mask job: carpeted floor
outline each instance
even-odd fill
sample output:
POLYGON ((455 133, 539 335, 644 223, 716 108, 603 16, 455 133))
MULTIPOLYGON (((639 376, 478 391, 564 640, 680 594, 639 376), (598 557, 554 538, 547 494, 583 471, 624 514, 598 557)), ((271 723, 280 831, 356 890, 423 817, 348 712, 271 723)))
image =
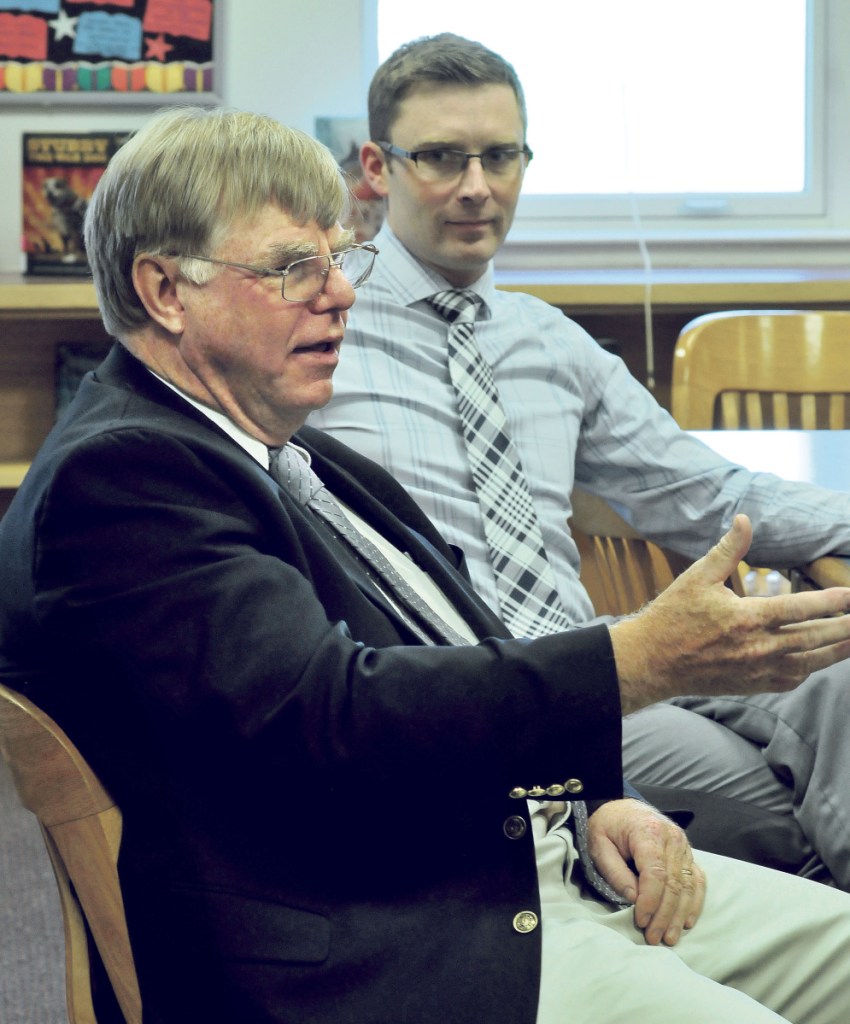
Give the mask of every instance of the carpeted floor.
POLYGON ((21 806, 14 791, 8 768, 0 758, 0 1024, 67 1024, 64 985, 64 945, 59 899, 49 860, 35 818, 21 806))

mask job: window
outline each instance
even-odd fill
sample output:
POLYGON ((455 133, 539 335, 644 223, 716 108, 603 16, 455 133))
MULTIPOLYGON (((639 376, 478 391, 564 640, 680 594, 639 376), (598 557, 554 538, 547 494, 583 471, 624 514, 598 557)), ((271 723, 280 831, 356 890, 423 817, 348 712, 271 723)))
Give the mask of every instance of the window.
POLYGON ((526 178, 516 226, 521 231, 550 233, 592 218, 596 229, 631 223, 636 215, 680 230, 743 220, 751 227, 765 226, 766 218, 812 218, 824 214, 824 72, 826 0, 593 0, 537 0, 513 9, 515 18, 485 16, 484 4, 460 4, 455 0, 430 0, 427 5, 378 0, 378 56, 383 61, 401 42, 447 29, 480 41, 512 61, 523 83, 529 111, 528 141, 536 154, 526 178))

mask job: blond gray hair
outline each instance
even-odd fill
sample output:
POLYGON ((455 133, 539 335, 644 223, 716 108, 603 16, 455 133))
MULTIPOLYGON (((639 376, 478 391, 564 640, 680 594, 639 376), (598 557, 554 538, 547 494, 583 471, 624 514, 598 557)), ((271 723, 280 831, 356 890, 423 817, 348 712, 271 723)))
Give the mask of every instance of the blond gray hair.
MULTIPOLYGON (((298 223, 316 222, 325 231, 345 216, 349 196, 337 163, 328 150, 309 135, 261 115, 227 110, 179 107, 157 114, 113 155, 93 194, 85 220, 85 244, 106 331, 119 338, 138 330, 149 318, 131 282, 134 260, 141 252, 157 256, 209 255, 236 219, 253 217, 270 203, 280 207, 298 223)), ((203 262, 180 260, 181 273, 200 284, 217 271, 203 262)))

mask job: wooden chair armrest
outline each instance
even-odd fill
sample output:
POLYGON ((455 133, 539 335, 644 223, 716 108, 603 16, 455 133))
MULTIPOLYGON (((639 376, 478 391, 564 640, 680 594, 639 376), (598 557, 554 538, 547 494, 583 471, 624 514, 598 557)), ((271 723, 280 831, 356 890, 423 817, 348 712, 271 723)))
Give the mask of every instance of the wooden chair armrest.
POLYGON ((850 557, 838 556, 825 556, 792 571, 792 579, 795 590, 825 588, 835 586, 850 587, 850 557))

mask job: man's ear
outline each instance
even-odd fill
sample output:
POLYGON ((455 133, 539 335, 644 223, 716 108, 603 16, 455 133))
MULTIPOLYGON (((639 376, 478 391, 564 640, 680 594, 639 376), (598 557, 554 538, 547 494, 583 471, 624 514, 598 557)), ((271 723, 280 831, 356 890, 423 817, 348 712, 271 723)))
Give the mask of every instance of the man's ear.
POLYGON ((169 258, 142 254, 135 258, 132 275, 134 285, 139 298, 152 320, 172 334, 182 334, 184 327, 184 306, 179 296, 177 287, 178 277, 175 260, 169 258))
POLYGON ((388 193, 388 186, 385 180, 389 172, 386 154, 375 142, 367 142, 362 145, 360 153, 361 165, 363 169, 364 177, 372 189, 378 196, 385 198, 388 193))

